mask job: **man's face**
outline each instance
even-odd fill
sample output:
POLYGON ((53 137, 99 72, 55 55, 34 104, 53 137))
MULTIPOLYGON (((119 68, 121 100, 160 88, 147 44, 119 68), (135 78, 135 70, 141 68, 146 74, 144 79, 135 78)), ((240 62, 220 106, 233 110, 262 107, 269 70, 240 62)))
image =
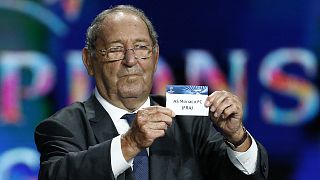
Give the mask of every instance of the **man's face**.
MULTIPOLYGON (((124 59, 122 60, 110 62, 103 62, 105 57, 101 55, 97 50, 94 56, 90 58, 92 65, 92 70, 90 74, 90 67, 86 66, 90 75, 94 76, 96 81, 96 85, 101 95, 112 103, 117 105, 117 100, 123 103, 124 102, 130 105, 130 100, 139 99, 146 99, 151 91, 153 75, 155 71, 158 58, 158 47, 156 47, 156 51, 152 50, 151 58, 143 59, 136 59, 132 50, 126 51, 124 59)), ((104 21, 101 32, 95 44, 96 50, 103 49, 107 49, 113 47, 122 47, 125 49, 131 49, 140 44, 153 46, 146 24, 138 17, 130 13, 122 12, 116 12, 106 17, 104 21)), ((131 107, 125 107, 129 109, 131 107)))

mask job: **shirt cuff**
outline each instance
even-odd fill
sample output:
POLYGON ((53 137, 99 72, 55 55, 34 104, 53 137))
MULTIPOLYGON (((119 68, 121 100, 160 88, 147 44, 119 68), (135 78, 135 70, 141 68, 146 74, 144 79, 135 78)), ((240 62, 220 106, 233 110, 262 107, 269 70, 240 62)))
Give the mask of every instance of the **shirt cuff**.
POLYGON ((255 173, 257 160, 258 153, 258 149, 257 145, 255 141, 252 137, 250 133, 248 133, 252 141, 252 143, 250 147, 247 151, 243 152, 238 152, 233 150, 229 147, 227 147, 227 153, 230 160, 236 167, 244 173, 248 175, 255 173))
POLYGON ((111 157, 111 165, 114 176, 116 178, 122 173, 130 167, 132 167, 133 163, 133 159, 126 161, 122 153, 121 144, 121 135, 120 135, 112 139, 110 151, 111 157))

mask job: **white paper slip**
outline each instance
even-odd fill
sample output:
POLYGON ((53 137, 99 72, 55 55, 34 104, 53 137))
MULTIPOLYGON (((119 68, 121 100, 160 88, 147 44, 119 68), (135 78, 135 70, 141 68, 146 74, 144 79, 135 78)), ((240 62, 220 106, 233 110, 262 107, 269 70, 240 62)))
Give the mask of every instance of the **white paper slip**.
POLYGON ((208 95, 208 87, 206 86, 202 86, 180 85, 167 85, 166 92, 166 107, 174 111, 176 115, 183 115, 204 116, 208 116, 209 109, 204 106, 205 101, 208 95))

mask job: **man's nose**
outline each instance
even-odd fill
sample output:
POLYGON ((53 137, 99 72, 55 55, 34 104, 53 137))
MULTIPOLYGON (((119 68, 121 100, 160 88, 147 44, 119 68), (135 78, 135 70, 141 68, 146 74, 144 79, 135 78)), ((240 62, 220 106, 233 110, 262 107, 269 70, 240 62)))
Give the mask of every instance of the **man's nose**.
POLYGON ((137 58, 135 58, 134 49, 132 48, 128 48, 130 49, 126 49, 125 54, 124 63, 129 66, 132 66, 136 64, 137 62, 137 58))

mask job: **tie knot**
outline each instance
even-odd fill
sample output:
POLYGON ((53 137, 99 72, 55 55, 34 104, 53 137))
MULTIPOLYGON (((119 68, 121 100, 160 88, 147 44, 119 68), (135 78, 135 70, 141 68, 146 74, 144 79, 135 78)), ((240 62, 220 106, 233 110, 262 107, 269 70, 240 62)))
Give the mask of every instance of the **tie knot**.
POLYGON ((131 126, 132 123, 135 118, 136 114, 135 113, 131 114, 128 113, 124 115, 120 118, 122 119, 126 119, 129 125, 131 126))

